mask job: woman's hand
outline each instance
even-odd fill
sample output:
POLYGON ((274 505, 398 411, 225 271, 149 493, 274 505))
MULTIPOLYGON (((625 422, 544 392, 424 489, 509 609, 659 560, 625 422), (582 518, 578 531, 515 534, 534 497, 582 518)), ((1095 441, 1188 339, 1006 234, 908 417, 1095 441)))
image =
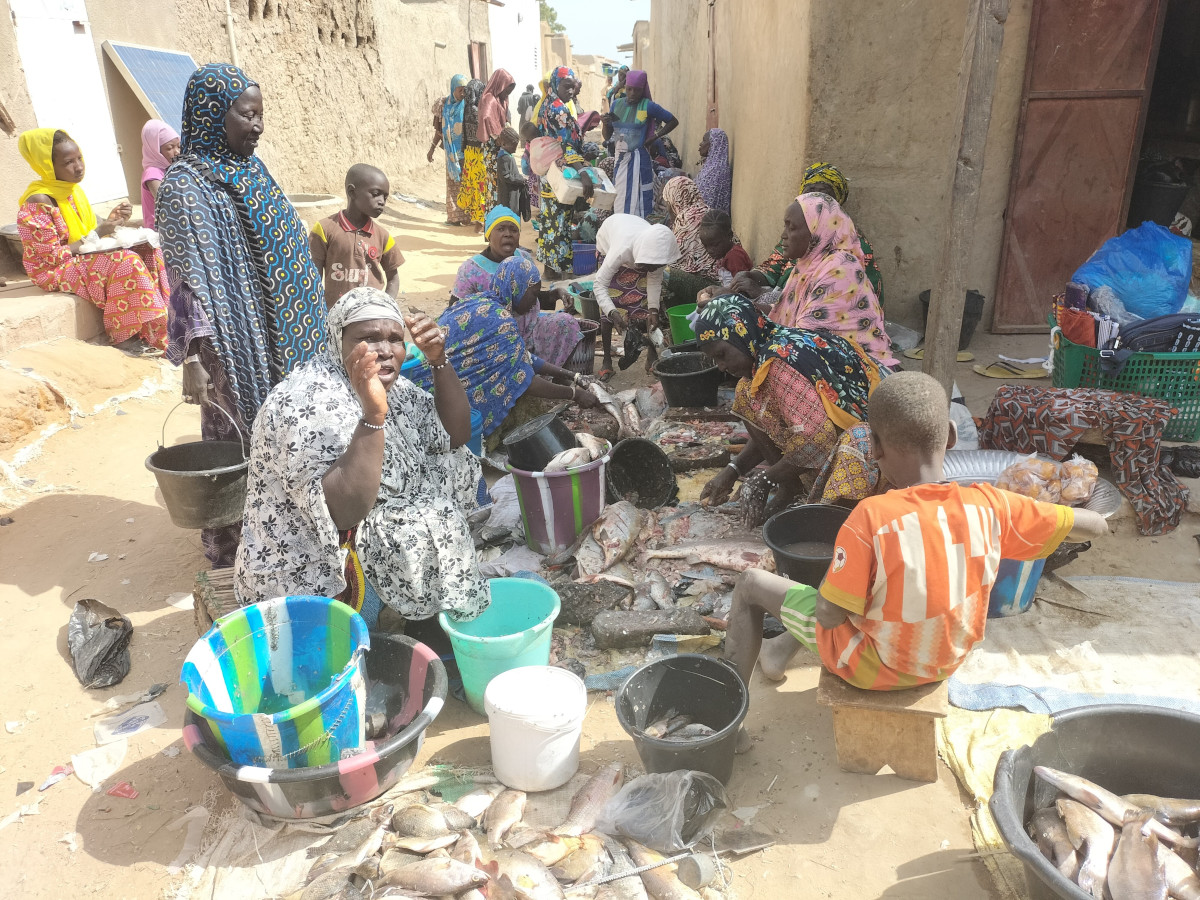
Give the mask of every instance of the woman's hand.
POLYGON ((383 425, 388 411, 386 391, 379 377, 380 368, 377 353, 370 350, 365 342, 359 342, 344 361, 352 387, 359 399, 363 414, 362 419, 373 425, 383 425))
POLYGON ((411 333, 413 341, 424 354, 430 366, 437 366, 446 362, 445 343, 445 338, 441 328, 437 322, 421 311, 414 311, 405 315, 405 323, 411 333))
POLYGON ((736 483, 738 476, 731 466, 727 466, 705 485, 700 496, 701 506, 720 506, 728 500, 736 483))
POLYGON ((130 202, 126 200, 121 202, 111 211, 107 217, 107 221, 114 223, 114 226, 122 226, 131 218, 133 209, 130 202))
POLYGON ((754 299, 761 295, 765 290, 764 286, 759 283, 750 273, 745 271, 737 273, 734 277, 728 289, 749 299, 754 299))
POLYGON ((191 362, 184 361, 182 375, 182 399, 188 403, 200 405, 209 403, 209 393, 213 388, 209 374, 200 361, 196 360, 191 362))
POLYGON ((776 485, 771 481, 767 472, 759 470, 746 479, 742 486, 740 497, 741 508, 744 525, 749 528, 755 528, 761 525, 765 519, 765 513, 772 490, 776 485))
POLYGON ((697 294, 696 303, 697 309, 703 309, 711 300, 717 296, 717 292, 722 289, 714 285, 703 289, 697 294))
POLYGON ((582 409, 590 409, 599 406, 600 402, 598 398, 591 392, 585 389, 572 387, 572 398, 582 409))
POLYGON ((606 317, 612 326, 620 333, 624 333, 628 325, 627 317, 624 311, 619 309, 615 309, 608 313, 606 317))
POLYGON ((592 201, 594 194, 594 184, 589 174, 585 172, 579 172, 583 188, 582 198, 586 201, 592 201))
POLYGON ((763 511, 763 521, 770 519, 773 515, 786 509, 795 499, 799 491, 799 486, 795 479, 780 482, 770 500, 766 505, 763 511))
POLYGON ((436 145, 430 147, 427 156, 427 162, 432 163, 434 159, 435 149, 436 151, 436 145))

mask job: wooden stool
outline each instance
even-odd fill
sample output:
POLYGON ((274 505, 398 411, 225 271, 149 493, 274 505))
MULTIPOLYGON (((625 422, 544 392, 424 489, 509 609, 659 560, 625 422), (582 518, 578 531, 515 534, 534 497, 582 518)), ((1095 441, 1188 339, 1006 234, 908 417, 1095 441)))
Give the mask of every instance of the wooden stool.
POLYGON ((826 669, 822 669, 817 691, 817 703, 832 707, 836 750, 839 767, 845 771, 874 775, 887 764, 899 777, 915 781, 936 782, 938 778, 936 740, 937 719, 946 717, 948 706, 948 691, 944 682, 895 691, 869 691, 856 688, 826 669))

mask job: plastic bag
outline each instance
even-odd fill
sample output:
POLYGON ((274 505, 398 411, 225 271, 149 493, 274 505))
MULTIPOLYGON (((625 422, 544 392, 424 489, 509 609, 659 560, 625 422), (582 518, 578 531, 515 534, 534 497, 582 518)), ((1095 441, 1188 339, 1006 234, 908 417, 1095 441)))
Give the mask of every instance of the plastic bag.
POLYGON ((76 603, 68 623, 67 641, 77 679, 86 687, 107 687, 121 682, 130 671, 131 663, 128 647, 133 631, 131 621, 114 609, 97 600, 85 599, 76 603))
POLYGON ((1061 500, 1060 468, 1058 463, 1038 459, 1035 454, 1030 456, 1011 465, 1002 472, 994 485, 999 488, 1044 502, 1057 503, 1061 500))
POLYGON ((1186 299, 1192 271, 1192 241, 1152 222, 1146 222, 1138 227, 1108 240, 1077 270, 1070 280, 1087 286, 1090 291, 1106 286, 1111 288, 1126 310, 1145 319, 1178 313, 1186 299))
POLYGON ((1073 506, 1085 503, 1091 498, 1098 476, 1098 467, 1092 462, 1076 454, 1060 465, 1061 498, 1063 503, 1073 506))
POLYGON ((671 773, 643 775, 629 782, 610 799, 597 821, 596 830, 614 837, 621 836, 631 838, 661 853, 679 852, 711 833, 720 814, 728 805, 725 789, 715 777, 700 771, 679 770, 671 773))

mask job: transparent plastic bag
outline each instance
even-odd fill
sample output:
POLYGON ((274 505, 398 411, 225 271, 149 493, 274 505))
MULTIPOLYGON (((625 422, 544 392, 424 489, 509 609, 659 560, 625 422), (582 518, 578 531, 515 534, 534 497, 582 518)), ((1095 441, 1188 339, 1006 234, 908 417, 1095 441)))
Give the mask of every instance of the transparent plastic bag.
POLYGON ((995 483, 996 487, 1044 502, 1057 503, 1061 502, 1061 486, 1060 467, 1058 463, 1038 459, 1036 455, 1030 456, 1011 465, 1002 472, 995 483))
POLYGON ((611 836, 631 838, 661 853, 669 854, 681 851, 711 833, 721 812, 729 806, 725 790, 720 781, 705 772, 680 770, 671 773, 643 775, 629 782, 610 799, 597 821, 596 830, 611 836))
POLYGON ((1073 506, 1086 503, 1092 496, 1098 476, 1098 467, 1092 462, 1076 454, 1060 465, 1061 499, 1064 504, 1073 506))

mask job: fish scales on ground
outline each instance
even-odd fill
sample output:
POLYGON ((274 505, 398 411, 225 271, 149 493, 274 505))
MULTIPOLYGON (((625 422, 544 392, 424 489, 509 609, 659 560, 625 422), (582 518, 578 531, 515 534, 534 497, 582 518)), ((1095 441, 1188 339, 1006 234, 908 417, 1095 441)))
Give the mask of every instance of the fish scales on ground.
POLYGON ((1096 900, 1107 900, 1105 893, 1109 861, 1115 845, 1116 836, 1113 827, 1096 812, 1082 803, 1071 799, 1060 799, 1055 804, 1064 822, 1073 846, 1082 857, 1076 883, 1096 900))
MULTIPOLYGON (((1034 771, 1040 778, 1096 812, 1113 826, 1123 827, 1126 816, 1138 812, 1140 808, 1121 797, 1079 776, 1043 766, 1035 766, 1034 771)), ((1152 817, 1147 824, 1147 828, 1172 847, 1195 849, 1200 843, 1196 838, 1187 838, 1152 817)))
POLYGON ((1143 832, 1147 820, 1151 818, 1152 813, 1144 812, 1138 815, 1129 816, 1121 830, 1116 849, 1110 861, 1107 884, 1111 900, 1167 900, 1168 888, 1165 867, 1158 856, 1158 839, 1156 835, 1143 832))
POLYGON ((624 779, 623 764, 616 763, 608 766, 589 778, 577 792, 572 800, 566 820, 555 830, 555 834, 578 837, 591 830, 607 802, 622 786, 624 779))
POLYGON ((484 816, 484 825, 489 843, 493 849, 499 848, 508 832, 520 821, 523 815, 527 798, 525 792, 510 789, 506 789, 494 800, 484 816))

